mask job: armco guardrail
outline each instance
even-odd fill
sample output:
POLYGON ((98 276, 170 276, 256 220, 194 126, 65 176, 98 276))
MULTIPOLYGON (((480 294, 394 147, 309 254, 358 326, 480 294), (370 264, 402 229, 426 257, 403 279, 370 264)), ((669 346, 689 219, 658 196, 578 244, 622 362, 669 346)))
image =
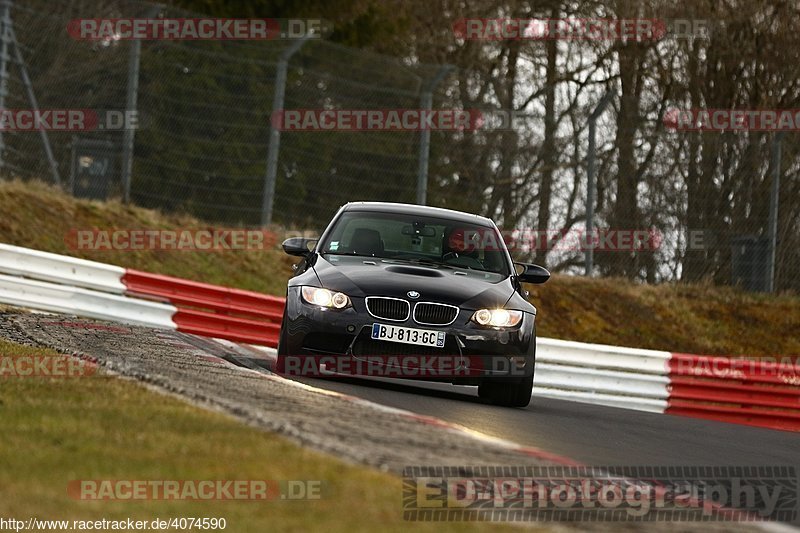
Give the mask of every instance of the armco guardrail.
POLYGON ((94 290, 106 293, 121 294, 127 289, 121 279, 126 270, 122 267, 10 245, 0 243, 0 272, 7 274, 27 277, 32 279, 94 290))
POLYGON ((162 275, 149 273, 128 269, 121 278, 127 293, 133 295, 139 294, 164 298, 177 305, 210 309, 223 313, 257 317, 280 323, 284 306, 284 299, 255 292, 223 287, 162 275))
POLYGON ((126 295, 153 297, 168 301, 177 307, 177 313, 172 317, 179 331, 243 342, 277 346, 278 337, 285 299, 253 292, 211 285, 168 276, 149 273, 128 269, 122 277, 122 282, 127 288, 126 295))
POLYGON ((654 412, 664 412, 669 394, 669 379, 668 375, 670 352, 628 348, 543 338, 539 338, 537 344, 536 370, 534 386, 535 394, 540 396, 654 412))
POLYGON ((0 302, 47 311, 69 313, 92 318, 170 329, 234 341, 276 346, 283 308, 283 299, 254 292, 216 286, 168 276, 146 273, 101 263, 4 244, 0 244, 0 302))
MULTIPOLYGON (((789 365, 754 360, 692 355, 540 338, 538 342, 534 395, 661 413, 710 419, 800 432, 800 360, 787 358, 789 365)), ((173 329, 199 335, 276 347, 284 303, 282 298, 149 273, 8 245, 0 244, 0 302, 37 309, 134 324, 173 329)))
POLYGON ((800 358, 783 358, 791 364, 784 364, 746 359, 737 359, 674 353, 670 360, 670 395, 666 412, 670 414, 712 419, 749 425, 762 426, 800 432, 800 358))
POLYGON ((119 295, 106 293, 75 287, 0 274, 0 302, 30 308, 77 315, 86 317, 152 327, 176 329, 172 318, 177 309, 172 305, 132 299, 119 295))

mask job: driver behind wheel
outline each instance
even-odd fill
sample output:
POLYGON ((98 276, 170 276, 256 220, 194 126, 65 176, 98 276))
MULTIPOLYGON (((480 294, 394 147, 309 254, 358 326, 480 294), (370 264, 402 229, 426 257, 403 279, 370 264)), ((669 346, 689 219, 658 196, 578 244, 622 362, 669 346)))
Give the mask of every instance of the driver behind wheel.
POLYGON ((464 229, 455 227, 447 227, 443 233, 442 256, 442 260, 448 264, 466 268, 474 268, 483 269, 483 265, 480 260, 480 251, 476 243, 468 239, 464 229))

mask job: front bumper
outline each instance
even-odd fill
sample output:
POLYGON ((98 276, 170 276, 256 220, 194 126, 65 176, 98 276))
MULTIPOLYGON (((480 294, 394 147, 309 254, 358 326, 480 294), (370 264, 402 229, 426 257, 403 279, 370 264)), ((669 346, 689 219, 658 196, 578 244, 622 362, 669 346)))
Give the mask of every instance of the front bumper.
POLYGON ((463 384, 476 384, 486 378, 528 378, 534 374, 535 342, 534 314, 525 313, 522 321, 517 327, 509 329, 483 328, 469 321, 474 310, 461 310, 455 322, 447 326, 431 326, 418 324, 411 318, 403 322, 385 321, 375 318, 368 313, 363 298, 351 298, 353 306, 344 310, 321 309, 301 301, 298 287, 289 287, 281 339, 283 352, 289 356, 324 357, 329 361, 331 357, 349 358, 355 361, 369 360, 380 364, 413 370, 418 358, 448 358, 450 363, 459 367, 447 375, 423 376, 410 372, 408 376, 401 374, 394 377, 406 377, 463 384), (445 331, 446 338, 444 349, 371 339, 370 332, 375 322, 419 329, 445 331))

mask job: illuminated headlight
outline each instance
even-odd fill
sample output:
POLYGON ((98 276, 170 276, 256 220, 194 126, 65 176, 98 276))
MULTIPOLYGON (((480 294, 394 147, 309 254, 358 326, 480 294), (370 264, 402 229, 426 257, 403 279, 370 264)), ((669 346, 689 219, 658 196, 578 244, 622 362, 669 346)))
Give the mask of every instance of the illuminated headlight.
POLYGON ((502 327, 513 327, 520 323, 523 316, 523 311, 500 309, 480 309, 473 314, 471 320, 481 326, 502 327))
POLYGON ((307 303, 318 306, 328 308, 343 309, 351 305, 349 297, 343 293, 339 292, 333 292, 327 289, 305 286, 301 290, 302 299, 307 303))

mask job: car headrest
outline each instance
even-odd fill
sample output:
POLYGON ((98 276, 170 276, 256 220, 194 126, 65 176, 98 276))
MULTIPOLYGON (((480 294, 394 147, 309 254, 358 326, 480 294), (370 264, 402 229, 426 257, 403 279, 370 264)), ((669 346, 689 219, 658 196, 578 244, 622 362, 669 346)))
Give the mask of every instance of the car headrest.
POLYGON ((375 255, 384 252, 384 245, 379 232, 376 230, 368 228, 356 228, 351 239, 350 247, 353 252, 366 255, 375 255))

